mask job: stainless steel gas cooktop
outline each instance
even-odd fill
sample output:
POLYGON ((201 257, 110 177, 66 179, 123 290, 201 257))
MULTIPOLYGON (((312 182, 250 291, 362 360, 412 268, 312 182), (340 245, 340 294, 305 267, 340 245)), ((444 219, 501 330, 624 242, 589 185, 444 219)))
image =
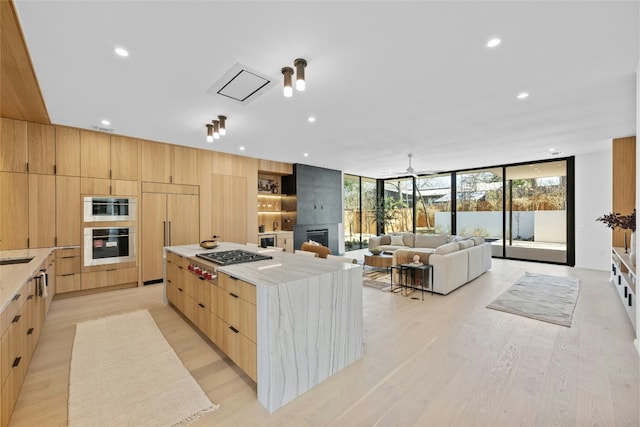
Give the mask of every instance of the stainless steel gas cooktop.
POLYGON ((197 254, 196 256, 219 265, 227 265, 272 259, 271 256, 261 254, 243 250, 230 250, 228 251, 224 251, 205 253, 197 254))

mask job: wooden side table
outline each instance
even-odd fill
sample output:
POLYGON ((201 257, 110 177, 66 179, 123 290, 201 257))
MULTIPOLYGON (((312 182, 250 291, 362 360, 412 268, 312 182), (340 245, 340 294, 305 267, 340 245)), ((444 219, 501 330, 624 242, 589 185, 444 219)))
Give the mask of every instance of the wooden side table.
POLYGON ((393 255, 381 254, 377 255, 369 254, 364 254, 364 265, 376 268, 381 268, 388 269, 392 266, 393 260, 393 255))

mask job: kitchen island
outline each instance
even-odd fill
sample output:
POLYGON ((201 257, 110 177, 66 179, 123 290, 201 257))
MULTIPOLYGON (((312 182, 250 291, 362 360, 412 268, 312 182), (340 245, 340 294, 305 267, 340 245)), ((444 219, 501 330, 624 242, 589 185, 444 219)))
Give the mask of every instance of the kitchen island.
POLYGON ((324 259, 304 257, 289 253, 229 243, 223 243, 214 250, 206 250, 196 245, 167 247, 165 265, 165 302, 170 302, 223 351, 257 383, 258 399, 271 413, 363 356, 362 287, 362 267, 358 265, 332 262, 324 259), (195 256, 200 253, 234 250, 240 249, 268 255, 271 259, 232 265, 218 266, 195 256))

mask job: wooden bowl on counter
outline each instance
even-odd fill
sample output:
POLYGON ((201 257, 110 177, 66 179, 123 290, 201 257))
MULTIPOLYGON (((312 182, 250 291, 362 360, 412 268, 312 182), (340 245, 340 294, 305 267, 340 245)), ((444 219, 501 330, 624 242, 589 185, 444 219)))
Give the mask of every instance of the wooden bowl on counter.
POLYGON ((200 246, 206 249, 211 249, 216 248, 219 244, 219 242, 215 240, 205 240, 200 242, 200 246))

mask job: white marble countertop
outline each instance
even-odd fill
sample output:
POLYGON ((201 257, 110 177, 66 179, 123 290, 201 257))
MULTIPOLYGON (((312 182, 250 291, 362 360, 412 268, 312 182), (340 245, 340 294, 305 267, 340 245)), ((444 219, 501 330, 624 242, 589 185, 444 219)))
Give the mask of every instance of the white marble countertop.
POLYGON ((47 258, 55 248, 40 248, 36 249, 8 250, 0 251, 0 259, 10 259, 30 257, 34 257, 31 261, 27 263, 8 265, 0 265, 0 312, 4 310, 7 305, 20 289, 47 258))
MULTIPOLYGON (((271 255, 272 259, 225 266, 216 266, 216 270, 231 275, 254 285, 260 284, 265 285, 278 285, 338 271, 362 267, 355 264, 334 262, 319 258, 308 257, 285 252, 251 246, 222 242, 215 250, 202 249, 199 245, 190 245, 166 247, 167 250, 186 257, 194 257, 199 253, 225 251, 239 249, 271 255)), ((215 266, 202 258, 196 258, 197 262, 215 266)))

